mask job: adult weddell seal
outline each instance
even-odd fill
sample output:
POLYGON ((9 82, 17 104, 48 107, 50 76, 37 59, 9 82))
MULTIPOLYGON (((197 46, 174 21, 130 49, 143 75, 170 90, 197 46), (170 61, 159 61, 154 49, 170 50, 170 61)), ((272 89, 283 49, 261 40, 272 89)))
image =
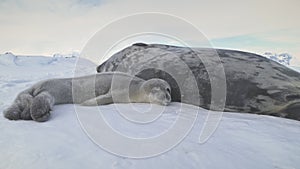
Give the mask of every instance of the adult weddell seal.
POLYGON ((84 106, 93 106, 114 103, 128 103, 132 102, 147 103, 153 103, 163 105, 168 105, 172 99, 170 95, 171 91, 169 84, 163 80, 157 79, 144 80, 124 73, 112 73, 104 73, 74 78, 52 79, 39 82, 28 89, 19 94, 11 106, 4 110, 4 116, 11 120, 17 120, 21 119, 26 120, 34 120, 40 122, 48 120, 52 106, 59 104, 69 104, 71 103, 80 104, 84 106))
MULTIPOLYGON (((215 66, 219 63, 223 66, 224 79, 226 86, 225 103, 225 107, 223 111, 270 115, 300 120, 300 74, 297 72, 287 67, 269 59, 256 54, 239 51, 208 48, 193 48, 174 46, 159 44, 151 44, 137 43, 122 50, 112 56, 106 61, 97 67, 97 72, 119 71, 131 74, 146 80, 153 78, 159 78, 165 80, 170 84, 172 91, 171 96, 173 101, 188 103, 208 109, 214 110, 212 103, 212 79, 222 79, 221 73, 209 73, 207 69, 214 70, 215 66), (190 89, 195 81, 198 90, 190 89), (189 70, 192 73, 188 74, 189 70)), ((213 84, 218 87, 223 84, 213 84)))

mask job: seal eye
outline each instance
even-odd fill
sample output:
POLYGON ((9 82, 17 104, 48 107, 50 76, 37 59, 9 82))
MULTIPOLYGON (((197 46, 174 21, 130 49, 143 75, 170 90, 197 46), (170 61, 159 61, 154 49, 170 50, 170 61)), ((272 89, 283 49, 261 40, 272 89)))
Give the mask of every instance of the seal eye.
POLYGON ((171 92, 169 88, 166 89, 169 94, 171 93, 169 92, 171 92))

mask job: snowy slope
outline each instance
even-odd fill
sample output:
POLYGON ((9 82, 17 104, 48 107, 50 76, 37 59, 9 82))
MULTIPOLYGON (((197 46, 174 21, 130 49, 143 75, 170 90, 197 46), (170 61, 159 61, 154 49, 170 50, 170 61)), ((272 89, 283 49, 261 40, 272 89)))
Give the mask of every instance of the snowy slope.
MULTIPOLYGON (((178 115, 177 110, 181 107, 183 112, 187 114, 198 110, 198 116, 191 131, 183 141, 174 148, 164 154, 150 158, 140 159, 133 159, 116 156, 102 149, 90 139, 81 127, 76 115, 74 105, 61 105, 54 107, 50 121, 43 123, 38 123, 31 121, 9 121, 0 115, 0 169, 42 169, 46 168, 65 169, 69 168, 76 169, 87 168, 91 169, 108 168, 134 168, 138 169, 145 168, 180 168, 185 169, 189 168, 230 169, 261 169, 295 169, 300 167, 300 125, 299 121, 250 114, 224 113, 221 121, 216 131, 208 141, 202 144, 198 143, 200 133, 207 116, 208 111, 195 107, 174 103, 166 107, 165 111, 155 123, 140 125, 134 125, 123 119, 117 110, 130 112, 134 109, 144 110, 150 107, 146 104, 133 104, 134 107, 124 104, 113 104, 105 106, 85 108, 81 107, 86 113, 95 114, 99 113, 98 108, 100 108, 102 114, 113 127, 119 132, 132 137, 140 137, 158 134, 172 125, 178 115)), ((12 102, 17 93, 39 80, 57 77, 72 77, 77 58, 54 57, 56 58, 38 56, 36 57, 15 56, 11 54, 0 55, 0 112, 12 102)), ((79 70, 84 74, 95 73, 95 66, 86 60, 82 60, 79 70)), ((159 105, 151 108, 160 109, 159 105)), ((100 133, 102 129, 97 129, 100 133)))

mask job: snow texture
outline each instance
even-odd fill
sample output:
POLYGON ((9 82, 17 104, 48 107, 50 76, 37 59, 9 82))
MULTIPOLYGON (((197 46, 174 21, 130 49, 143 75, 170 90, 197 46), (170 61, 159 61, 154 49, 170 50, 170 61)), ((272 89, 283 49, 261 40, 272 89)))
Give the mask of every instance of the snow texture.
MULTIPOLYGON (((217 129, 207 142, 199 145, 198 141, 199 135, 209 111, 192 106, 182 106, 183 112, 188 113, 193 110, 199 110, 197 119, 191 131, 183 141, 174 148, 164 154, 150 158, 142 159, 133 159, 116 156, 102 149, 89 138, 81 127, 74 109, 74 105, 59 105, 54 108, 50 120, 44 123, 39 123, 32 121, 9 121, 0 115, 0 169, 45 169, 49 168, 62 169, 70 168, 75 169, 87 168, 91 169, 108 168, 120 169, 127 168, 158 168, 207 169, 241 169, 297 169, 300 165, 300 123, 297 121, 261 115, 233 113, 224 113, 221 121, 217 129)), ((73 77, 77 57, 67 57, 17 56, 10 53, 0 56, 0 112, 12 103, 17 94, 37 81, 50 78, 73 77)), ((117 130, 126 135, 140 137, 154 135, 169 127, 177 116, 176 112, 180 107, 180 103, 172 103, 166 110, 159 120, 149 126, 143 125, 139 127, 130 123, 122 118, 115 108, 131 111, 131 106, 124 104, 100 106, 103 114, 109 123, 117 130)), ((87 74, 96 73, 95 65, 82 58, 80 66, 81 74, 87 74)), ((99 113, 98 107, 89 107, 87 113, 99 113)), ((148 108, 148 104, 133 104, 142 110, 148 108)))

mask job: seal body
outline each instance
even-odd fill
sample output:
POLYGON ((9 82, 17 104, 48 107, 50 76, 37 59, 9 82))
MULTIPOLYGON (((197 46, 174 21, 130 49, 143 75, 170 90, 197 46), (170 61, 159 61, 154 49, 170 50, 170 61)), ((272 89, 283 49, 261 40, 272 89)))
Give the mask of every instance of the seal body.
POLYGON ((208 69, 212 70, 221 62, 225 75, 224 80, 226 83, 226 101, 224 111, 262 114, 278 116, 300 120, 300 74, 297 72, 276 62, 256 54, 239 51, 207 48, 194 48, 182 47, 158 44, 147 44, 139 43, 128 47, 115 54, 106 61, 97 67, 97 72, 118 71, 125 72, 139 77, 143 79, 159 78, 163 79, 169 83, 172 89, 172 101, 179 101, 199 106, 208 109, 215 110, 211 106, 212 79, 217 78, 223 78, 216 73, 210 73, 208 69), (198 91, 194 92, 191 88, 193 82, 191 75, 195 79, 198 91), (188 94, 189 89, 193 91, 188 94), (182 91, 185 91, 183 95, 182 91))
POLYGON ((73 78, 55 79, 51 79, 39 82, 28 89, 20 93, 15 100, 13 104, 4 111, 4 116, 9 119, 14 120, 22 119, 26 120, 45 121, 49 118, 52 107, 58 104, 69 104, 71 103, 80 104, 84 106, 94 106, 115 103, 129 103, 133 102, 148 103, 153 103, 163 105, 168 105, 172 99, 170 95, 171 91, 170 86, 164 80, 156 79, 144 80, 134 76, 123 73, 112 72, 110 73, 105 73, 86 76, 73 78))

